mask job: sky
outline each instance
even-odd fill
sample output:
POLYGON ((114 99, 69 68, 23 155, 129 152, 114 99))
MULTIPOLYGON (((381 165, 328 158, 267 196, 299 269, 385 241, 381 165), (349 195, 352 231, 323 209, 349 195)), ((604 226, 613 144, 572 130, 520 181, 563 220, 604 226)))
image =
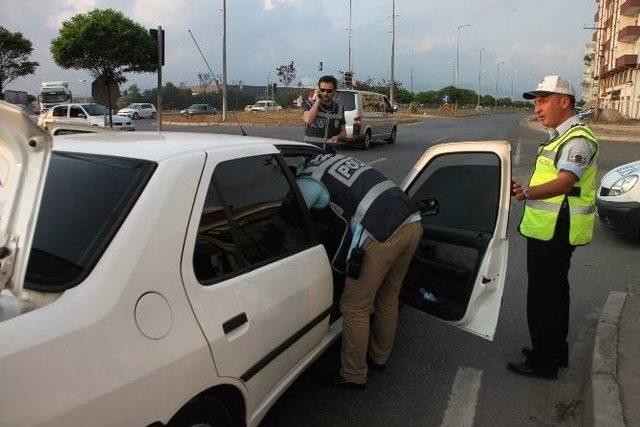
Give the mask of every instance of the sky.
MULTIPOLYGON (((498 76, 498 95, 519 98, 523 91, 531 89, 547 74, 560 74, 571 80, 579 96, 585 46, 591 39, 592 32, 581 27, 592 26, 596 0, 395 0, 395 78, 410 89, 412 69, 414 91, 438 89, 453 83, 457 44, 459 49, 459 86, 478 91, 479 55, 482 48, 482 93, 495 96, 498 76), (471 26, 457 30, 463 23, 471 26)), ((32 59, 41 63, 35 74, 15 80, 6 88, 37 93, 41 81, 64 80, 70 82, 74 94, 86 95, 93 77, 85 70, 65 70, 55 65, 49 52, 51 41, 57 36, 63 21, 76 14, 99 8, 115 8, 147 28, 162 26, 166 32, 166 64, 163 70, 164 81, 197 85, 197 73, 208 71, 188 32, 190 28, 214 71, 222 70, 222 0, 0 0, 0 25, 12 31, 19 31, 34 44, 32 59)), ((348 66, 348 44, 349 0, 227 0, 227 77, 229 85, 240 81, 252 85, 265 85, 268 78, 274 82, 276 66, 294 61, 298 72, 295 82, 313 84, 321 74, 336 74, 348 66), (321 60, 324 66, 323 73, 316 70, 321 60)), ((392 0, 352 0, 352 64, 355 79, 390 80, 392 13, 392 0)), ((129 74, 123 88, 135 83, 143 89, 156 85, 155 74, 129 74)))

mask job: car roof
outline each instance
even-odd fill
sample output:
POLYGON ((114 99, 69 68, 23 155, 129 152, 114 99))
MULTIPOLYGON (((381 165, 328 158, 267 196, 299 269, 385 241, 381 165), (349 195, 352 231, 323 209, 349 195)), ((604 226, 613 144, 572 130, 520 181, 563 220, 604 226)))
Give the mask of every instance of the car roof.
POLYGON ((198 152, 224 150, 243 147, 248 145, 265 147, 274 145, 317 148, 306 143, 268 138, 252 137, 248 136, 205 133, 171 132, 115 132, 106 132, 62 135, 55 136, 53 142, 53 150, 58 151, 105 155, 143 159, 157 162, 198 152))

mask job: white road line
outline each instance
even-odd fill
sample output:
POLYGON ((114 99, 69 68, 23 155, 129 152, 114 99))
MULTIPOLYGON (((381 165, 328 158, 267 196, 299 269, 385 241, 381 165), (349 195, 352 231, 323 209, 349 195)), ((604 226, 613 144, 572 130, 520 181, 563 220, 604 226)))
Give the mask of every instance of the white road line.
POLYGON ((451 391, 447 408, 445 412, 441 426, 444 427, 472 427, 474 420, 476 407, 482 376, 482 371, 473 368, 459 367, 451 391))
POLYGON ((383 157, 367 162, 368 165, 372 165, 378 163, 380 163, 384 161, 389 160, 385 157, 383 157))

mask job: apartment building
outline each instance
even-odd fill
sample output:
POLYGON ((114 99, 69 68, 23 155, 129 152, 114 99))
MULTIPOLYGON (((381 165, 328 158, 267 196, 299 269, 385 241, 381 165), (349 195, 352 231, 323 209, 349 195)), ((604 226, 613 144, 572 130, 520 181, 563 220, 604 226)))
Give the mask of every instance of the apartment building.
POLYGON ((592 42, 587 44, 586 43, 584 60, 585 66, 582 77, 582 100, 589 105, 594 105, 597 94, 597 87, 598 81, 594 78, 595 72, 595 61, 596 43, 592 42))
POLYGON ((640 53, 640 24, 639 20, 640 12, 640 0, 600 0, 594 17, 596 30, 594 30, 593 39, 596 43, 594 55, 595 67, 593 76, 597 81, 597 86, 600 107, 618 110, 623 116, 629 118, 640 119, 640 71, 638 65, 638 57, 640 53))

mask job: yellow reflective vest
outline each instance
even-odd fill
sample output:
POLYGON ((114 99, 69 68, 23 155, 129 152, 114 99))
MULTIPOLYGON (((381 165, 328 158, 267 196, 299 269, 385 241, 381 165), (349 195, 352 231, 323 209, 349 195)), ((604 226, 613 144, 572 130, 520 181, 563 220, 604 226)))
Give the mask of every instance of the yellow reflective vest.
POLYGON ((594 146, 594 155, 582 176, 568 195, 561 195, 541 200, 526 200, 524 213, 519 229, 524 236, 544 241, 552 240, 554 234, 557 220, 564 198, 568 198, 570 220, 569 243, 573 245, 583 245, 589 243, 592 239, 595 222, 595 208, 597 161, 599 153, 598 143, 594 133, 585 125, 579 124, 572 127, 556 139, 544 145, 540 146, 533 173, 528 186, 532 187, 544 184, 557 178, 559 171, 556 166, 559 155, 564 145, 571 139, 579 137, 584 138, 594 146))

